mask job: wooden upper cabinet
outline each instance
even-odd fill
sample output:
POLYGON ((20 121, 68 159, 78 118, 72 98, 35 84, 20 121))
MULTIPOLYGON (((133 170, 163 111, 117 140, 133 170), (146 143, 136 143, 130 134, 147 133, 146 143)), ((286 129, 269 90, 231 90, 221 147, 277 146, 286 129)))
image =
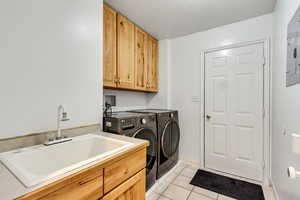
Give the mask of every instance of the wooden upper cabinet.
POLYGON ((147 75, 147 43, 148 37, 146 33, 136 26, 135 29, 135 89, 144 90, 146 89, 147 75))
POLYGON ((157 40, 152 37, 127 19, 106 5, 104 5, 104 34, 103 81, 104 88, 133 90, 149 92, 158 92, 158 69, 157 64, 158 44, 157 40))
POLYGON ((103 67, 103 81, 104 87, 116 87, 117 81, 117 28, 117 13, 106 5, 104 5, 104 47, 103 49, 104 53, 103 62, 104 60, 103 67))
POLYGON ((158 59, 157 54, 158 56, 158 41, 150 36, 148 36, 148 47, 147 54, 148 52, 148 57, 147 62, 148 60, 147 67, 147 81, 146 86, 148 91, 155 92, 159 91, 158 90, 158 69, 157 65, 158 59))
POLYGON ((118 31, 117 38, 118 44, 118 48, 117 46, 118 52, 117 56, 118 58, 117 66, 118 74, 118 88, 127 89, 134 89, 134 44, 135 28, 134 24, 124 17, 118 14, 117 17, 118 27, 117 25, 118 31))

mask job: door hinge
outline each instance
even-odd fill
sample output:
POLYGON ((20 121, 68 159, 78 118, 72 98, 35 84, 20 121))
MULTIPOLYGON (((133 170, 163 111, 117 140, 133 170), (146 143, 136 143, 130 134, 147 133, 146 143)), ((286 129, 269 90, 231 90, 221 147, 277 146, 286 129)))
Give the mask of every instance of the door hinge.
POLYGON ((262 63, 265 68, 266 62, 266 57, 263 57, 262 59, 262 63))
POLYGON ((263 160, 262 167, 263 171, 265 168, 265 162, 263 160))

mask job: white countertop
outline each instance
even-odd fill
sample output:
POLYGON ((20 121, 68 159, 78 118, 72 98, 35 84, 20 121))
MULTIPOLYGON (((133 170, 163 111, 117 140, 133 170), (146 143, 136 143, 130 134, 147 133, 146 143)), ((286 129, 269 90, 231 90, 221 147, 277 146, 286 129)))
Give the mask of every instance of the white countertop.
MULTIPOLYGON (((46 182, 37 186, 27 188, 0 162, 0 199, 3 200, 10 200, 15 199, 44 186, 50 183, 70 175, 89 167, 95 164, 100 162, 104 162, 109 159, 113 156, 117 155, 115 154, 109 156, 102 159, 96 161, 85 166, 64 174, 48 182, 46 182)), ((134 145, 129 148, 130 149, 132 149, 145 144, 145 141, 143 140, 138 139, 114 134, 102 132, 97 132, 95 133, 91 133, 93 134, 100 135, 116 139, 127 142, 133 143, 134 145)), ((128 149, 125 149, 125 150, 118 153, 116 153, 121 155, 124 151, 128 151, 128 149)))

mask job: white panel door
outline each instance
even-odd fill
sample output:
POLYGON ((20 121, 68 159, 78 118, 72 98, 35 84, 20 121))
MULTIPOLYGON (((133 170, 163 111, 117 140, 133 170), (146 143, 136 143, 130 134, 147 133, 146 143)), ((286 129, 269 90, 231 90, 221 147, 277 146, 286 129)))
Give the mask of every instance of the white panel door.
POLYGON ((263 44, 256 44, 247 46, 211 52, 205 55, 205 167, 227 173, 243 177, 261 181, 263 178, 263 73, 264 57, 263 44))

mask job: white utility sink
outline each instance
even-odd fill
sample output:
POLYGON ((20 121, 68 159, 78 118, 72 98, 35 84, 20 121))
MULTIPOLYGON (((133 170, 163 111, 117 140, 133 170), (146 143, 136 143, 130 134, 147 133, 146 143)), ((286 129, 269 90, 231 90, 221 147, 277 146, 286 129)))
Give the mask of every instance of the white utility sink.
POLYGON ((111 138, 97 135, 90 134, 88 135, 74 137, 72 141, 49 146, 39 145, 3 153, 0 154, 0 160, 27 188, 50 180, 71 171, 97 161, 126 149, 133 145, 132 143, 126 142, 111 138))

